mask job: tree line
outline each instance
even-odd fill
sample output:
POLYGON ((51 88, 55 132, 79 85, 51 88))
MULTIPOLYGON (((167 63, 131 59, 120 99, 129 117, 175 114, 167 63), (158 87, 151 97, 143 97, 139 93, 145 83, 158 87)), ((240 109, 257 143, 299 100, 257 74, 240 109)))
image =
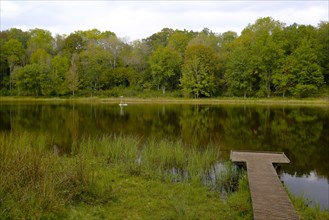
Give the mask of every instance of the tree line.
POLYGON ((9 95, 58 96, 93 95, 106 94, 117 96, 120 92, 129 90, 133 94, 158 90, 165 94, 167 90, 180 96, 195 97, 193 98, 227 96, 256 97, 284 96, 302 97, 313 96, 328 90, 329 82, 329 22, 322 21, 316 26, 295 24, 288 26, 269 17, 259 19, 245 27, 240 36, 235 32, 229 31, 222 33, 215 33, 206 28, 199 32, 184 30, 176 30, 165 28, 145 39, 129 42, 116 36, 114 32, 94 29, 85 31, 76 31, 68 35, 57 35, 53 37, 51 32, 38 28, 25 31, 15 28, 0 32, 0 95, 9 95))

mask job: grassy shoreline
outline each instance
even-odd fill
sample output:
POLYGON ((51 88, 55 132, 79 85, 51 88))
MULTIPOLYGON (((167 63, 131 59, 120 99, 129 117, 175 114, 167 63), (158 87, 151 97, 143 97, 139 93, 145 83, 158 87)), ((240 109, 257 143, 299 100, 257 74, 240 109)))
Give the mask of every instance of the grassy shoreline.
POLYGON ((146 143, 141 143, 137 137, 125 137, 105 136, 97 138, 85 138, 79 143, 72 143, 72 152, 67 155, 58 155, 53 148, 52 138, 44 134, 27 132, 0 133, 0 199, 0 215, 5 219, 119 219, 218 219, 221 215, 225 219, 250 219, 252 215, 246 178, 240 179, 240 190, 223 200, 219 197, 221 187, 230 185, 235 175, 230 164, 225 165, 222 171, 215 175, 217 181, 213 184, 203 181, 204 176, 218 159, 218 155, 215 149, 209 149, 202 152, 196 149, 185 149, 179 141, 161 140, 151 140, 146 143), (184 169, 188 174, 177 172, 184 169))
MULTIPOLYGON (((307 98, 303 99, 289 98, 281 98, 277 97, 271 98, 215 98, 190 99, 184 98, 160 97, 148 98, 125 97, 124 102, 128 104, 190 104, 213 105, 270 105, 305 106, 329 106, 329 98, 307 98)), ((54 97, 50 98, 40 97, 19 97, 13 96, 11 97, 0 97, 0 103, 20 102, 31 103, 51 103, 55 104, 64 103, 79 103, 112 104, 116 104, 120 103, 120 98, 111 97, 107 98, 101 97, 88 97, 66 98, 62 98, 54 97)))
MULTIPOLYGON (((78 143, 72 143, 72 149, 70 154, 60 155, 55 148, 52 138, 42 133, 22 132, 0 133, 0 216, 4 219, 246 219, 252 219, 252 212, 250 195, 246 176, 244 172, 235 180, 236 174, 231 163, 223 163, 222 169, 214 174, 216 182, 204 181, 205 175, 213 170, 213 165, 218 162, 219 156, 214 149, 199 150, 184 146, 180 142, 165 139, 142 142, 137 137, 129 136, 104 136, 96 138, 84 138, 78 143), (221 197, 221 187, 230 187, 238 180, 237 190, 221 197), (176 172, 180 170, 185 172, 176 172)), ((292 198, 294 205, 302 219, 329 219, 329 212, 309 207, 305 203, 303 199, 292 198)))

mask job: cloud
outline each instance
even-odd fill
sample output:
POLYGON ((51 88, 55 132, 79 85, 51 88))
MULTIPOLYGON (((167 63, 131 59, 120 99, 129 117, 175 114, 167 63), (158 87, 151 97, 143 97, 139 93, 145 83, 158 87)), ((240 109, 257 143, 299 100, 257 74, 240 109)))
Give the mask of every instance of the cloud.
POLYGON ((102 31, 109 30, 114 32, 121 37, 129 36, 131 40, 136 39, 145 38, 159 31, 163 28, 167 27, 175 29, 183 29, 199 31, 206 27, 215 32, 220 33, 230 30, 240 33, 249 23, 253 23, 257 18, 270 16, 274 19, 289 24, 295 23, 316 25, 322 20, 328 20, 328 1, 1 1, 1 31, 14 27, 20 28, 26 30, 38 27, 49 30, 54 34, 68 34, 78 30, 85 30, 96 28, 102 31))

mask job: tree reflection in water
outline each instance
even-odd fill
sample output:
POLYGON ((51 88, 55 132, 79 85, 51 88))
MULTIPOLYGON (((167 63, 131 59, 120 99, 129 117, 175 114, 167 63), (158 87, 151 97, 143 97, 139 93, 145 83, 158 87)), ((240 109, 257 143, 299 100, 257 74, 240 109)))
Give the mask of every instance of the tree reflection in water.
POLYGON ((58 148, 59 152, 66 153, 70 152, 72 146, 78 146, 80 138, 114 134, 131 135, 138 136, 146 140, 150 138, 161 139, 161 138, 180 139, 188 147, 193 145, 201 148, 212 147, 217 147, 221 149, 223 160, 228 160, 230 150, 281 151, 285 152, 291 161, 289 165, 282 165, 281 172, 294 178, 305 177, 316 174, 316 178, 324 178, 327 182, 329 178, 329 113, 328 108, 314 107, 263 106, 211 105, 153 105, 149 104, 141 105, 130 105, 125 107, 123 115, 118 105, 111 105, 81 104, 77 105, 61 104, 55 105, 21 104, 0 104, 0 132, 26 130, 51 134, 58 148))

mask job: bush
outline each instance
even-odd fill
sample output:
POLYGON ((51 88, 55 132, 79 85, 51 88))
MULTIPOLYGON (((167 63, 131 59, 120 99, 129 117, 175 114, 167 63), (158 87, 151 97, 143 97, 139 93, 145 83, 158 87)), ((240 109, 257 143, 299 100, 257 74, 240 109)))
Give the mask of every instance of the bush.
POLYGON ((311 96, 317 93, 318 89, 315 85, 306 85, 298 84, 298 86, 297 84, 293 90, 293 93, 294 95, 299 97, 302 98, 306 97, 311 96))

